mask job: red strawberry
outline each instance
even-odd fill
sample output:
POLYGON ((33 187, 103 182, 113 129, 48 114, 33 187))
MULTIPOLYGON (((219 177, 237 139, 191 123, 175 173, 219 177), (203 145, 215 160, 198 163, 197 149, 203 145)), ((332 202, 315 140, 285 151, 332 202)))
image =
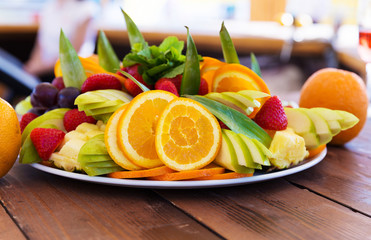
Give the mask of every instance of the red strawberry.
POLYGON ((254 119, 257 124, 264 129, 273 130, 283 130, 287 128, 287 117, 284 111, 284 109, 280 100, 277 96, 273 96, 267 100, 256 115, 254 119))
POLYGON ((208 88, 208 84, 205 79, 201 78, 200 81, 200 86, 199 90, 198 95, 205 95, 209 92, 208 88))
POLYGON ((55 77, 51 83, 53 85, 59 90, 63 89, 64 87, 65 89, 64 80, 63 82, 63 77, 56 77, 56 79, 55 77))
MULTIPOLYGON (((152 89, 152 86, 151 86, 144 82, 144 81, 141 74, 138 71, 138 66, 140 65, 134 65, 132 66, 123 68, 122 70, 128 73, 133 76, 136 80, 143 84, 150 89, 152 89)), ((128 92, 134 97, 140 93, 142 92, 142 91, 138 85, 134 82, 131 80, 127 78, 124 83, 124 85, 128 92)), ((122 75, 121 73, 118 74, 122 75)))
POLYGON ((102 89, 114 89, 121 90, 122 86, 120 82, 115 76, 105 73, 101 73, 97 74, 94 74, 87 78, 84 82, 81 88, 81 92, 84 93, 88 91, 90 91, 102 89))
POLYGON ((68 111, 67 111, 64 116, 63 123, 65 128, 67 132, 69 132, 76 129, 76 127, 82 123, 86 122, 94 124, 97 122, 93 117, 89 116, 86 115, 84 111, 78 111, 78 109, 73 109, 68 111))
POLYGON ((34 119, 38 117, 38 115, 34 113, 30 112, 26 113, 22 116, 20 123, 21 132, 23 132, 23 131, 28 124, 34 119))
POLYGON ((180 74, 175 77, 171 78, 160 78, 156 83, 155 88, 156 90, 156 85, 161 84, 162 81, 171 81, 175 86, 179 94, 180 91, 182 78, 182 75, 180 74))
POLYGON ((30 137, 41 159, 45 161, 49 160, 49 159, 51 155, 61 143, 63 141, 65 134, 63 131, 57 129, 47 128, 35 128, 30 132, 30 137))
POLYGON ((179 94, 176 87, 174 83, 169 80, 164 80, 156 82, 155 87, 156 90, 162 90, 170 92, 179 97, 179 94))

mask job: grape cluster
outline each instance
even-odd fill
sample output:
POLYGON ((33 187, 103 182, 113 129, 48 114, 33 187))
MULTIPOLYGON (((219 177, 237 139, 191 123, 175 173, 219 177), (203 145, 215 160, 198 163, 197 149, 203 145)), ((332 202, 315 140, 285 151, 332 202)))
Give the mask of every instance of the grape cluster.
POLYGON ((51 83, 43 82, 37 85, 33 90, 31 94, 31 104, 33 107, 28 111, 40 115, 41 115, 48 111, 58 108, 76 108, 74 102, 77 97, 81 93, 79 89, 72 87, 65 87, 63 83, 63 78, 59 77, 54 79, 51 83))

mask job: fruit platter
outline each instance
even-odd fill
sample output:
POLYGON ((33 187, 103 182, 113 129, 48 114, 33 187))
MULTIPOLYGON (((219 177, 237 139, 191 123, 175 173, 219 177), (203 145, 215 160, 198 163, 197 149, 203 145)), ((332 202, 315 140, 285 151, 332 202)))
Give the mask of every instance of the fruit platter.
POLYGON ((338 134, 356 125, 360 120, 350 112, 321 107, 305 108, 281 100, 282 96, 272 95, 262 76, 257 59, 251 53, 251 67, 241 66, 231 38, 223 22, 220 32, 220 40, 225 61, 199 55, 188 27, 186 43, 173 36, 166 37, 161 44, 149 46, 134 22, 123 10, 131 48, 122 60, 118 58, 104 32, 99 32, 97 44, 97 54, 86 58, 79 56, 61 29, 60 38, 60 53, 54 69, 55 77, 51 83, 45 82, 38 84, 29 96, 16 106, 16 111, 21 117, 22 145, 19 157, 19 162, 49 173, 79 180, 105 184, 135 187, 168 188, 190 188, 238 185, 274 179, 299 172, 318 164, 326 156, 326 145, 338 134))

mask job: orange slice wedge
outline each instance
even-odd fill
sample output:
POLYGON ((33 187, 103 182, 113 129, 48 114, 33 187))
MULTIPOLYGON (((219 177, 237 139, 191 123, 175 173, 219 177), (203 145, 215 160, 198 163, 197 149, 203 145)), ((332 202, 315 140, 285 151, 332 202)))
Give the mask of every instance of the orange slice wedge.
POLYGON ((117 127, 117 135, 119 147, 127 158, 136 165, 146 168, 154 168, 163 165, 163 163, 159 158, 156 152, 155 141, 155 132, 159 116, 171 100, 172 100, 178 97, 167 91, 156 90, 144 92, 138 95, 128 104, 126 109, 120 117, 117 127))
POLYGON ((213 78, 212 89, 213 92, 237 92, 243 90, 256 90, 264 92, 270 94, 270 92, 265 82, 255 73, 247 67, 239 64, 225 64, 217 69, 214 74, 213 78))
POLYGON ((121 150, 118 143, 117 134, 117 128, 119 120, 121 116, 127 107, 127 103, 114 112, 107 123, 105 130, 104 138, 106 147, 109 154, 115 163, 127 170, 139 170, 143 168, 141 167, 140 167, 131 162, 124 154, 121 150))
POLYGON ((163 163, 172 169, 179 171, 199 169, 207 165, 214 160, 221 146, 221 131, 220 126, 217 120, 207 109, 197 102, 193 100, 185 98, 178 98, 171 101, 164 110, 158 122, 156 130, 156 150, 159 157, 163 163))
POLYGON ((212 90, 212 84, 214 76, 215 71, 220 67, 227 63, 225 63, 217 59, 209 57, 203 57, 204 60, 202 66, 200 70, 201 78, 205 79, 208 84, 209 90, 210 93, 212 90))

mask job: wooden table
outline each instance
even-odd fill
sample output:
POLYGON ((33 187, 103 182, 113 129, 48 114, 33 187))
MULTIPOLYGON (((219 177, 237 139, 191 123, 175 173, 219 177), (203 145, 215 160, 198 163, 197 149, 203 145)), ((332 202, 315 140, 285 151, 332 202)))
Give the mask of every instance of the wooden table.
POLYGON ((328 147, 328 153, 324 160, 317 165, 305 171, 283 178, 255 184, 231 187, 207 189, 169 190, 158 190, 118 187, 82 182, 45 173, 26 165, 16 164, 6 176, 0 179, 0 240, 27 239, 246 239, 371 239, 371 119, 365 128, 357 138, 343 147, 328 147))

